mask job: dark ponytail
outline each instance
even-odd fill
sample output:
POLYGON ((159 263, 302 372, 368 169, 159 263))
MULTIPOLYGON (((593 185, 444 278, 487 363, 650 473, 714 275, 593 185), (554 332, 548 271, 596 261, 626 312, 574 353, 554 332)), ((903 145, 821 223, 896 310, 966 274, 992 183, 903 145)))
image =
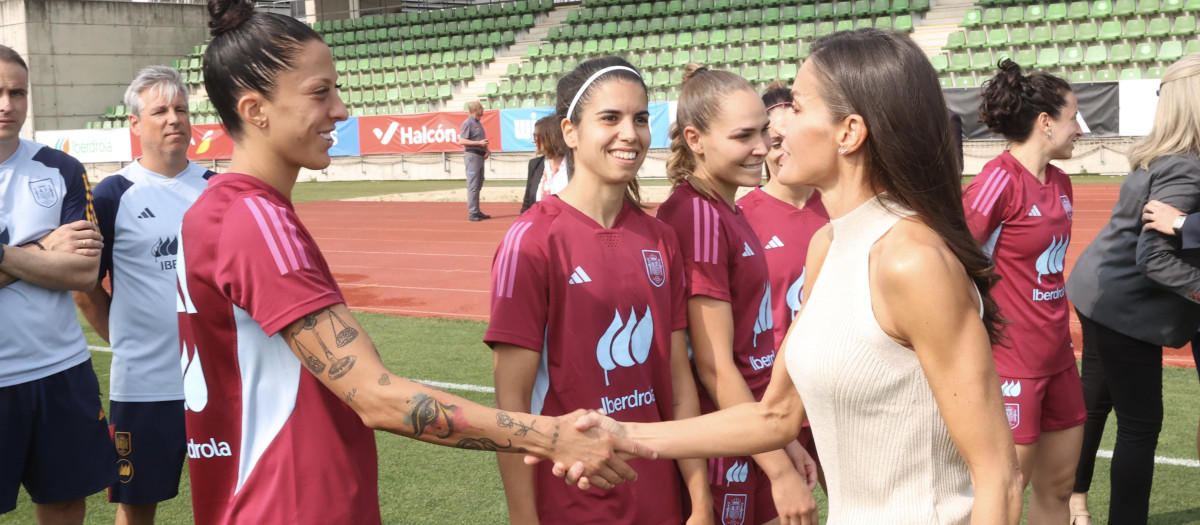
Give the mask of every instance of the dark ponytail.
POLYGON ((211 18, 209 24, 213 38, 204 54, 203 69, 205 90, 228 132, 236 139, 240 136, 243 125, 237 111, 237 100, 247 91, 259 92, 269 99, 274 92, 278 75, 294 67, 294 62, 302 47, 310 41, 322 42, 321 38, 313 29, 296 19, 272 13, 256 12, 250 0, 208 0, 208 8, 211 18))
POLYGON ((1044 72, 1037 72, 1026 76, 1022 74, 1021 66, 1006 58, 999 62, 999 70, 994 77, 985 82, 979 111, 980 119, 990 130, 1003 136, 1011 142, 1024 142, 1030 135, 1038 116, 1043 112, 1057 119, 1066 103, 1065 94, 1071 92, 1071 87, 1065 80, 1044 72))

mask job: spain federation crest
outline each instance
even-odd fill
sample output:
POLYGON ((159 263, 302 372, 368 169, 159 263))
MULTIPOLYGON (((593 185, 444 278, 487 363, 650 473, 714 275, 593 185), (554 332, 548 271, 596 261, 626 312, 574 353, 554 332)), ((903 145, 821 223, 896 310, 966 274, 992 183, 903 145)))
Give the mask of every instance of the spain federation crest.
POLYGON ((664 261, 660 252, 656 250, 643 250, 642 252, 648 277, 651 283, 656 287, 662 287, 666 280, 666 273, 664 261))
POLYGON ((117 451, 120 456, 128 456, 131 452, 131 432, 114 432, 114 443, 117 451))
POLYGON ((723 525, 742 525, 745 519, 748 501, 747 495, 743 494, 726 494, 721 517, 723 525))
POLYGON ((1060 195, 1060 201, 1065 212, 1068 220, 1073 220, 1073 207, 1069 198, 1065 195, 1060 195))
POLYGON ((1005 403, 1006 414, 1010 425, 1010 430, 1018 427, 1020 422, 1020 405, 1016 403, 1005 403))
POLYGON ((47 178, 29 182, 29 184, 34 200, 38 205, 49 208, 58 203, 58 196, 50 179, 47 178))

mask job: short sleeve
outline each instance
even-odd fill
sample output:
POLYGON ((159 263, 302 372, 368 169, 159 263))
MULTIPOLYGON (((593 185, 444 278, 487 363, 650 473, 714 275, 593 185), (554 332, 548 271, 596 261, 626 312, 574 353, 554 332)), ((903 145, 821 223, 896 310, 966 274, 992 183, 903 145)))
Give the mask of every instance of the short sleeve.
POLYGON ((683 262, 676 235, 668 229, 666 236, 669 273, 672 277, 671 284, 672 331, 687 329, 688 323, 686 306, 687 294, 687 281, 683 262))
POLYGON ((491 275, 492 281, 491 316, 484 340, 491 347, 503 343, 541 352, 544 346, 549 307, 549 262, 545 246, 546 230, 530 221, 518 221, 511 227, 498 248, 494 258, 491 275))
POLYGON ((460 138, 464 138, 469 140, 473 140, 470 136, 470 119, 466 119, 460 127, 459 136, 460 138))
POLYGON ((979 175, 975 177, 964 192, 963 205, 967 223, 973 237, 980 243, 986 242, 1000 225, 1007 219, 1010 212, 1014 183, 1014 174, 1000 166, 993 166, 990 162, 979 175))
POLYGON ((683 263, 687 297, 702 295, 726 302, 731 302, 728 251, 728 236, 724 231, 720 214, 712 202, 700 197, 693 197, 690 201, 682 202, 663 220, 674 229, 677 236, 683 263))
POLYGON ((325 307, 344 302, 336 285, 324 270, 322 255, 309 236, 301 234, 298 217, 288 208, 273 203, 259 195, 247 194, 235 199, 226 212, 216 250, 215 281, 219 289, 226 294, 234 305, 246 311, 268 335, 273 335, 303 316, 325 307))
POLYGON ((97 225, 103 238, 103 245, 98 278, 103 279, 112 269, 113 248, 115 241, 115 223, 120 201, 124 193, 132 184, 128 179, 119 175, 111 175, 98 184, 93 194, 93 206, 97 225))

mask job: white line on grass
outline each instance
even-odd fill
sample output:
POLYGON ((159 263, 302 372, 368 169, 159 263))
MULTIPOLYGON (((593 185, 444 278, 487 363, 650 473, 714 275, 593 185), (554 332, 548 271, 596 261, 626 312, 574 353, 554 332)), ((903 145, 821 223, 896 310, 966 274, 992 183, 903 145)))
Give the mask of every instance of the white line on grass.
MULTIPOLYGON (((433 387, 445 389, 486 393, 494 393, 494 388, 480 385, 464 384, 418 379, 413 380, 433 387)), ((1161 464, 1194 468, 1200 468, 1200 460, 1155 456, 1155 463, 1161 464)), ((1113 458, 1113 451, 1101 449, 1097 451, 1097 457, 1109 459, 1113 458)), ((104 352, 111 352, 110 347, 88 346, 89 350, 104 352)))

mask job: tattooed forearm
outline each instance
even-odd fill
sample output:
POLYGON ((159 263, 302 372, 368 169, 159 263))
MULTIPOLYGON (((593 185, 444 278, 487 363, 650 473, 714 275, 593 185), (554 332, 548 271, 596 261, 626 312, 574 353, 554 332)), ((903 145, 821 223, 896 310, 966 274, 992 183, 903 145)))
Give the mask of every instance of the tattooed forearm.
POLYGON ((424 434, 427 428, 439 438, 447 438, 454 434, 454 411, 459 408, 454 405, 444 405, 434 398, 423 394, 416 394, 413 398, 414 407, 410 416, 415 438, 424 434))
POLYGON ((510 414, 502 411, 497 413, 496 417, 498 426, 502 428, 516 428, 514 435, 518 437, 523 437, 532 431, 540 435, 544 435, 533 426, 536 425, 536 418, 528 425, 521 421, 513 418, 510 414))
POLYGON ((357 338, 358 332, 355 328, 351 327, 346 323, 331 308, 329 311, 329 321, 335 335, 335 342, 337 347, 340 348, 345 346, 357 338))
POLYGON ((511 448, 512 444, 511 440, 502 445, 488 438, 467 438, 460 441, 456 444, 457 448, 473 450, 495 451, 504 450, 511 448))
POLYGON ((356 395, 357 391, 356 387, 350 391, 345 394, 343 398, 346 403, 348 403, 352 401, 356 395))

